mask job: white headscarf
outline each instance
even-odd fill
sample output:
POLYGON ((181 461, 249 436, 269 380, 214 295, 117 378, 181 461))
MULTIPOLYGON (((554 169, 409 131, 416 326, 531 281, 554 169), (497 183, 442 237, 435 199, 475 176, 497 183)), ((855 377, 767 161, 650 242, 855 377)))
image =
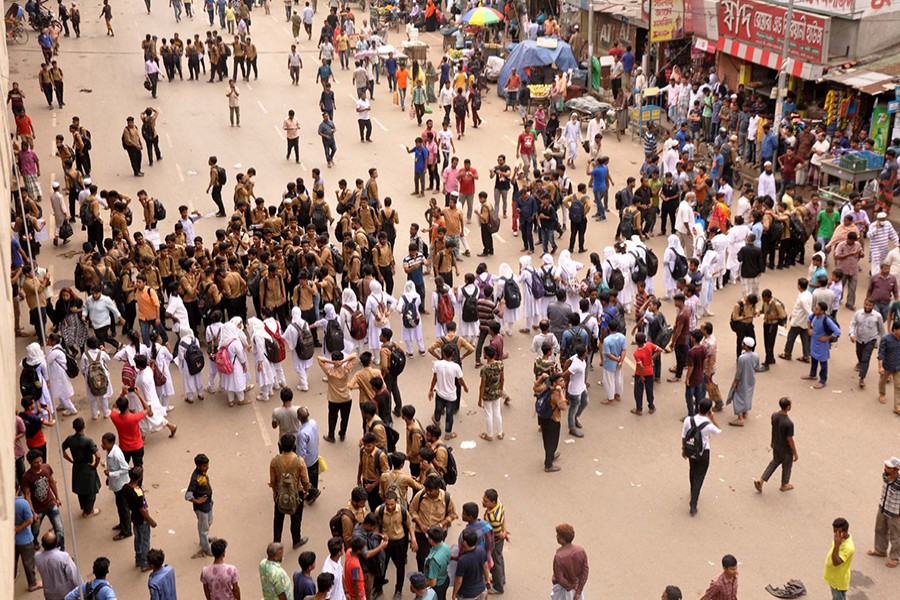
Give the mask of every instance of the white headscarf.
POLYGON ((569 251, 567 250, 563 250, 560 255, 559 262, 559 267, 568 281, 573 281, 576 277, 578 272, 583 266, 582 264, 573 260, 569 251))
POLYGON ((520 257, 519 262, 520 267, 523 271, 531 268, 532 262, 531 256, 526 255, 520 257))
POLYGON ((356 310, 358 306, 358 301, 357 297, 355 293, 350 287, 344 289, 342 293, 342 306, 348 308, 351 312, 356 310))
POLYGON ((418 293, 416 290, 414 282, 408 280, 404 286, 403 297, 411 302, 419 297, 418 293))
POLYGON ((668 248, 673 250, 677 254, 684 256, 685 252, 678 236, 672 233, 668 238, 668 248))
POLYGON ((369 285, 371 295, 377 295, 377 299, 382 302, 383 300, 381 296, 383 289, 380 282, 373 279, 369 285))
POLYGON ((248 337, 252 340, 259 335, 265 339, 270 339, 270 336, 265 331, 263 322, 255 317, 250 317, 247 322, 248 337))
POLYGON ((180 340, 179 343, 186 342, 186 346, 190 346, 195 336, 189 326, 179 331, 180 340))
POLYGON ((498 271, 501 278, 507 279, 511 279, 514 275, 509 265, 505 262, 500 264, 498 271))
POLYGON ((553 258, 549 253, 545 253, 542 257, 542 264, 546 266, 553 266, 554 263, 553 258))
MULTIPOLYGON (((331 321, 337 318, 337 315, 334 307, 332 303, 327 303, 324 307, 324 313, 326 321, 331 321)), ((352 290, 348 290, 352 292, 352 290)))
POLYGON ((236 340, 243 344, 244 342, 243 335, 241 331, 242 322, 240 317, 233 317, 230 321, 222 322, 219 333, 219 347, 223 347, 224 345, 233 340, 236 340))
POLYGON ((36 342, 33 342, 26 347, 25 358, 26 363, 31 366, 37 366, 45 363, 45 356, 40 344, 36 342))
POLYGON ((292 324, 294 324, 302 329, 305 322, 302 316, 302 310, 296 306, 292 308, 291 313, 292 324))

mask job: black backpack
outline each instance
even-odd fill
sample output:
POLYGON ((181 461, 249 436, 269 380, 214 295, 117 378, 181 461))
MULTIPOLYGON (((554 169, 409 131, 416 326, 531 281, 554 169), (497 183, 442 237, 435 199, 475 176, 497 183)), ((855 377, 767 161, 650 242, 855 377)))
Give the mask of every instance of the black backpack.
POLYGON ((344 261, 342 255, 332 246, 330 246, 330 251, 331 251, 333 267, 336 273, 342 273, 344 268, 344 261))
POLYGON ((512 278, 504 279, 505 284, 504 287, 504 300, 506 308, 513 310, 519 308, 521 305, 521 291, 516 281, 512 278))
POLYGON ((619 292, 624 288, 625 280, 622 271, 617 267, 613 267, 610 262, 611 269, 608 281, 609 288, 619 292))
POLYGON ((674 265, 671 271, 673 279, 677 280, 685 277, 688 271, 688 263, 687 259, 684 255, 676 253, 674 265))
POLYGON ((636 251, 631 253, 635 258, 635 267, 631 275, 632 281, 636 283, 646 280, 649 273, 647 265, 644 259, 636 251))
POLYGON ((569 218, 573 224, 576 223, 583 223, 585 216, 585 206, 583 198, 574 198, 569 206, 568 212, 569 218))
POLYGON ((454 457, 452 448, 442 443, 438 443, 435 448, 442 447, 447 451, 448 458, 447 461, 447 468, 443 478, 447 485, 452 485, 456 484, 458 477, 458 469, 455 457, 454 457))
POLYGON ((443 347, 449 346, 454 350, 448 358, 452 361, 460 365, 461 365, 460 351, 458 341, 460 337, 454 337, 453 340, 449 340, 445 337, 440 338, 442 346, 440 351, 443 352, 443 347))
POLYGON ((149 120, 145 120, 142 125, 141 129, 142 137, 148 140, 154 140, 154 133, 153 128, 149 120))
POLYGON ((769 234, 771 238, 775 241, 780 241, 783 235, 784 230, 784 226, 782 222, 778 220, 773 217, 772 222, 769 229, 769 234))
MULTIPOLYGON (((291 324, 297 331, 297 340, 295 350, 297 357, 301 360, 308 360, 312 358, 315 352, 314 339, 312 333, 309 328, 301 328, 295 324, 291 324)), ((334 322, 337 323, 336 319, 334 322)))
POLYGON ((691 426, 683 437, 682 444, 682 452, 689 460, 696 460, 702 457, 704 452, 703 445, 702 431, 709 423, 708 421, 697 425, 694 417, 691 415, 690 420, 691 426))
POLYGON ((802 241, 806 236, 806 231, 802 220, 796 215, 792 214, 790 217, 790 235, 795 240, 802 241))
POLYGON ((416 328, 420 323, 420 315, 416 303, 408 300, 407 298, 403 297, 403 304, 401 313, 403 326, 408 329, 416 328))
POLYGON ((535 396, 535 411, 539 419, 544 420, 548 420, 552 418, 553 412, 551 401, 552 390, 548 387, 548 389, 543 391, 535 396))
POLYGON ((553 274, 552 269, 548 270, 546 267, 541 267, 541 274, 544 290, 544 297, 555 297, 558 290, 558 284, 553 274))
POLYGON ((389 346, 390 352, 390 356, 388 370, 389 374, 395 378, 399 376, 404 370, 407 362, 407 358, 405 352, 397 344, 393 343, 389 346))
POLYGON ((76 356, 64 350, 63 352, 65 359, 65 368, 67 376, 71 379, 75 379, 80 373, 78 362, 76 356))
POLYGON ((81 596, 83 600, 95 600, 98 596, 98 592, 105 587, 109 587, 107 583, 95 580, 84 584, 83 593, 81 596))
POLYGON ((620 235, 625 239, 630 239, 635 234, 634 211, 623 210, 619 227, 620 235))
POLYGON ((227 175, 225 170, 222 166, 217 166, 217 181, 219 186, 223 186, 227 181, 227 175))
POLYGON ((87 228, 92 226, 95 222, 95 218, 91 207, 92 203, 86 199, 82 203, 79 212, 79 216, 83 226, 87 228))
POLYGON ((470 294, 472 295, 467 294, 463 287, 462 294, 464 298, 462 308, 462 320, 467 323, 475 322, 478 321, 477 300, 477 292, 470 294))
POLYGON ((42 392, 42 383, 39 376, 37 366, 29 365, 24 358, 21 364, 22 368, 19 378, 19 383, 20 393, 22 398, 30 397, 36 401, 41 398, 42 392))
POLYGON ((157 199, 153 199, 154 207, 154 218, 157 222, 165 220, 167 215, 166 209, 164 205, 161 201, 157 199))
POLYGON ((644 247, 647 271, 647 275, 651 277, 655 276, 658 271, 659 262, 658 258, 655 254, 649 247, 644 247))
POLYGON ((320 202, 318 203, 314 203, 312 211, 312 221, 317 233, 324 233, 327 229, 328 224, 327 217, 324 207, 324 202, 320 202))
POLYGON ((344 333, 338 319, 329 320, 325 329, 325 339, 324 341, 326 350, 330 352, 343 352, 344 348, 344 333))
POLYGON ((459 116, 465 115, 467 110, 467 103, 465 97, 458 95, 454 97, 453 104, 454 113, 459 116))
MULTIPOLYGON (((98 278, 102 293, 104 295, 111 299, 115 299, 116 293, 116 283, 107 277, 104 277, 95 265, 93 269, 98 278)), ((109 272, 107 269, 106 273, 108 276, 109 272)))
POLYGON ((189 374, 193 376, 201 373, 205 365, 205 357, 195 337, 189 345, 181 341, 180 345, 184 350, 183 358, 189 374))

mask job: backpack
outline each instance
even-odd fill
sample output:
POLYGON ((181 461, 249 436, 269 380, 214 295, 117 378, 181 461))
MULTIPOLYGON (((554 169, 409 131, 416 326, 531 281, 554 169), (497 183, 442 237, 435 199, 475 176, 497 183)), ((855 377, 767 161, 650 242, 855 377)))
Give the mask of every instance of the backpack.
POLYGON ((311 221, 317 232, 323 232, 327 230, 328 223, 326 213, 324 207, 324 202, 313 203, 312 216, 311 221))
POLYGON ((829 316, 825 315, 824 318, 823 326, 827 334, 833 336, 832 340, 830 342, 830 347, 836 345, 839 340, 840 336, 839 330, 833 320, 829 316))
POLYGON ((344 269, 344 261, 342 255, 332 246, 330 246, 330 251, 331 251, 333 267, 336 274, 338 273, 342 273, 344 269))
POLYGON ((329 521, 329 529, 332 536, 333 537, 343 538, 343 525, 342 521, 345 516, 349 518, 354 525, 356 522, 356 518, 352 511, 347 508, 340 508, 337 512, 329 521))
POLYGON ((435 448, 443 447, 447 452, 448 457, 447 462, 447 468, 443 478, 447 485, 453 485, 457 482, 458 476, 458 469, 455 457, 454 457, 452 448, 442 443, 438 443, 435 448))
POLYGON ((142 122, 141 131, 142 137, 148 140, 152 140, 154 137, 154 133, 153 128, 149 120, 142 122))
MULTIPOLYGON (((730 329, 737 334, 741 331, 743 323, 734 319, 732 314, 729 320, 730 329)), ((744 304, 742 299, 736 303, 736 306, 739 306, 739 314, 743 313, 744 304)))
MULTIPOLYGON (((570 327, 567 331, 572 334, 565 345, 561 350, 561 361, 565 361, 575 354, 575 347, 580 343, 582 338, 581 333, 587 330, 580 324, 576 326, 570 327)), ((590 335, 588 335, 589 341, 590 343, 590 335)))
MULTIPOLYGON (((101 274, 98 268, 94 265, 93 269, 98 278, 102 293, 111 299, 115 299, 116 290, 116 286, 115 282, 101 274)), ((108 275, 109 271, 108 270, 104 272, 108 275)))
POLYGON ((344 334, 341 325, 337 319, 333 319, 327 323, 325 330, 325 338, 324 342, 326 350, 330 352, 343 352, 344 346, 344 334))
POLYGON ((277 326, 274 332, 264 325, 264 330, 270 337, 265 340, 265 355, 268 361, 273 364, 277 364, 283 361, 286 356, 285 344, 282 336, 277 326))
POLYGON ((285 469, 282 460, 277 461, 277 465, 279 473, 275 489, 275 504, 280 513, 293 515, 297 510, 301 501, 299 488, 297 482, 291 474, 299 463, 300 458, 296 455, 292 461, 289 469, 285 469))
POLYGON ((457 116, 462 116, 466 114, 467 110, 467 104, 466 100, 463 96, 457 95, 453 101, 453 107, 454 111, 457 116))
MULTIPOLYGON (((399 486, 396 481, 392 483, 389 483, 386 492, 394 491, 397 496, 401 513, 401 517, 404 535, 408 537, 409 535, 408 518, 408 512, 405 506, 405 500, 401 495, 399 486)), ((383 534, 383 521, 385 509, 385 505, 381 504, 376 511, 379 522, 379 532, 383 534)))
POLYGON ((70 379, 74 379, 78 376, 80 372, 77 360, 75 356, 63 350, 63 354, 65 358, 65 370, 67 375, 70 379))
POLYGON ((297 355, 300 360, 308 360, 312 358, 315 350, 314 343, 314 339, 311 331, 308 327, 304 329, 292 323, 291 325, 297 330, 298 335, 296 344, 294 349, 297 355))
POLYGON ((615 208, 617 211, 621 211, 626 208, 625 204, 624 195, 625 190, 624 188, 615 193, 614 199, 615 203, 615 208))
POLYGON ((167 214, 166 209, 163 203, 158 199, 153 199, 154 207, 154 220, 158 222, 166 219, 167 214))
POLYGON ((617 332, 622 333, 627 332, 627 327, 625 318, 624 313, 619 307, 612 307, 614 311, 611 318, 611 321, 616 323, 617 327, 617 332))
POLYGON ((488 229, 491 234, 497 233, 500 228, 500 217, 498 212, 494 212, 492 211, 489 217, 488 225, 488 229))
POLYGON ((137 371, 135 367, 130 363, 126 363, 122 368, 121 375, 121 380, 124 387, 129 388, 133 388, 136 383, 136 379, 137 371))
POLYGON ((231 375, 234 371, 234 365, 227 351, 228 347, 236 340, 232 339, 223 346, 220 346, 216 352, 215 357, 215 365, 218 373, 224 375, 231 375))
POLYGON ((475 93, 472 97, 472 110, 476 111, 480 110, 482 105, 482 98, 480 93, 475 93))
POLYGON ((402 315, 402 322, 404 327, 408 329, 416 328, 420 322, 419 312, 415 303, 410 301, 405 297, 403 298, 402 315))
POLYGON ((609 263, 611 268, 608 281, 609 288, 619 292, 624 288, 625 280, 622 271, 617 267, 613 267, 611 263, 609 263))
POLYGON ((621 236, 625 239, 630 239, 635 233, 635 223, 634 221, 635 211, 623 210, 620 221, 619 230, 621 236))
POLYGON ((691 425, 687 432, 682 439, 682 452, 689 460, 696 460, 702 457, 704 451, 703 446, 702 431, 709 423, 708 421, 697 425, 693 416, 691 416, 690 421, 691 425))
POLYGON ((351 337, 356 340, 362 340, 366 338, 368 331, 368 324, 364 315, 358 305, 356 310, 351 312, 350 331, 351 337))
POLYGON ((651 277, 655 276, 658 271, 659 262, 658 258, 655 254, 649 247, 645 247, 645 259, 647 271, 647 275, 651 277))
POLYGON ((648 268, 644 259, 636 252, 631 253, 635 258, 635 267, 631 274, 632 281, 636 283, 647 280, 648 274, 648 268))
POLYGON ((107 583, 94 581, 93 582, 85 583, 84 585, 83 592, 81 596, 82 600, 96 600, 98 597, 98 592, 105 587, 109 587, 107 583))
POLYGON ((583 223, 585 216, 585 207, 583 199, 579 198, 574 198, 568 209, 569 220, 573 223, 583 223))
POLYGON ((227 181, 227 175, 225 170, 222 166, 217 166, 217 181, 219 186, 223 186, 227 181))
POLYGON ((92 140, 90 131, 83 127, 81 131, 82 135, 83 149, 85 151, 90 151, 92 148, 92 140))
POLYGON ((109 379, 107 373, 103 367, 99 352, 96 360, 90 358, 90 355, 86 354, 88 360, 87 377, 87 385, 90 392, 93 396, 98 397, 105 395, 109 387, 109 379))
POLYGON ((147 361, 153 375, 154 386, 159 387, 165 385, 168 380, 163 370, 161 370, 155 361, 155 359, 157 352, 155 351, 151 353, 151 360, 147 361))
POLYGON ((545 268, 546 267, 541 267, 541 276, 544 293, 544 297, 555 297, 558 290, 558 284, 552 271, 545 268))
POLYGON ((87 228, 93 226, 95 219, 91 206, 93 204, 86 199, 83 201, 79 210, 79 216, 83 226, 87 228))
POLYGON ((790 234, 793 239, 798 240, 802 240, 806 237, 806 233, 804 225, 802 220, 797 215, 793 214, 790 217, 790 234))
POLYGON ((773 218, 772 222, 769 229, 769 234, 771 238, 775 241, 780 241, 783 235, 784 231, 784 226, 782 222, 773 218))
POLYGON ((388 373, 395 378, 401 374, 405 368, 407 360, 406 354, 397 344, 393 343, 389 346, 390 350, 390 356, 388 369, 388 373))
POLYGON ((673 279, 677 280, 685 277, 688 271, 688 262, 686 257, 681 254, 675 253, 675 261, 671 271, 673 279))
POLYGON ((400 434, 394 428, 389 425, 385 423, 384 425, 387 441, 388 448, 388 452, 392 453, 396 451, 397 445, 400 438, 400 434))
POLYGON ((37 366, 28 365, 23 358, 22 365, 22 370, 19 379, 19 387, 22 398, 29 397, 35 400, 40 399, 42 394, 42 383, 39 376, 37 366))
POLYGON ((390 323, 391 308, 385 302, 379 301, 376 303, 374 319, 376 327, 388 327, 390 323))
POLYGON ((445 325, 451 321, 452 321, 455 315, 455 309, 451 298, 448 292, 440 292, 438 303, 438 308, 436 317, 439 324, 445 325))
POLYGON ((460 365, 461 365, 460 352, 458 342, 459 338, 454 336, 453 340, 449 340, 445 337, 440 338, 442 347, 440 352, 443 352, 443 347, 449 345, 453 348, 453 352, 451 354, 448 358, 452 361, 460 365))
POLYGON ((83 292, 88 291, 87 286, 84 275, 84 269, 83 264, 80 262, 76 264, 74 271, 74 283, 76 290, 83 292))
POLYGON ((470 295, 466 293, 464 287, 461 291, 463 296, 462 313, 462 318, 463 322, 469 323, 478 321, 477 306, 477 292, 470 295))
POLYGON ((536 301, 545 297, 545 291, 542 277, 536 270, 530 270, 531 275, 530 286, 533 297, 536 301))
POLYGON ((201 373, 205 365, 205 357, 195 337, 187 346, 183 341, 179 344, 184 350, 183 359, 189 374, 193 376, 201 373))
POLYGON ((504 279, 505 283, 503 297, 506 308, 513 310, 520 307, 522 298, 519 286, 513 278, 504 279))
POLYGON ((551 403, 551 398, 552 392, 548 385, 548 389, 540 393, 535 396, 535 411, 539 420, 548 420, 552 418, 553 410, 551 403))

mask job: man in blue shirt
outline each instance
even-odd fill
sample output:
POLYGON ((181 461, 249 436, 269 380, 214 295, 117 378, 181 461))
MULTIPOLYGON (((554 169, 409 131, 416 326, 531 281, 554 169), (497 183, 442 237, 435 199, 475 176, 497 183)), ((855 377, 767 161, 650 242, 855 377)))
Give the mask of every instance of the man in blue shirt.
POLYGON ((563 332, 561 343, 561 354, 563 361, 576 353, 576 346, 581 345, 588 349, 590 348, 589 341, 589 333, 587 328, 581 323, 581 319, 579 313, 571 313, 568 318, 569 328, 563 332))
POLYGON ((428 151, 424 146, 421 136, 415 139, 415 146, 412 148, 407 147, 408 153, 414 154, 414 181, 415 189, 413 194, 416 195, 424 196, 425 186, 425 181, 426 163, 428 156, 428 151))
POLYGON ((393 52, 390 52, 384 66, 387 73, 389 86, 389 91, 395 91, 397 84, 396 74, 398 69, 398 64, 394 56, 393 52))
POLYGON ((675 139, 679 142, 679 154, 682 152, 685 145, 690 137, 689 126, 686 121, 681 123, 681 125, 679 129, 675 135, 675 139))
POLYGON ((724 169, 724 157, 722 153, 721 146, 717 145, 714 148, 714 162, 710 174, 711 179, 717 183, 724 169))
POLYGON ((174 570, 170 565, 164 564, 165 556, 163 551, 158 549, 150 549, 147 554, 147 561, 151 568, 151 572, 149 576, 148 585, 150 592, 150 600, 177 600, 176 585, 174 570))
POLYGON ((523 251, 534 251, 533 229, 533 225, 539 206, 537 199, 530 193, 519 194, 515 200, 515 204, 519 214, 519 229, 521 233, 523 245, 523 251))
POLYGON ((625 356, 626 339, 624 335, 618 331, 618 324, 614 319, 608 322, 608 334, 603 341, 603 383, 607 396, 607 400, 601 403, 608 404, 621 400, 624 383, 624 372, 623 368, 625 356))
POLYGON ((622 78, 623 88, 628 96, 631 96, 633 92, 632 77, 632 73, 634 69, 635 57, 632 51, 632 47, 628 45, 625 52, 620 59, 623 70, 622 78))
POLYGON ((608 193, 609 185, 614 185, 614 183, 609 175, 608 163, 610 158, 603 156, 596 160, 596 166, 591 170, 592 182, 592 187, 595 203, 597 207, 597 215, 595 218, 599 221, 606 221, 605 209, 608 204, 608 193))
POLYGON ((294 593, 291 598, 304 598, 315 596, 316 592, 316 583, 311 576, 311 572, 315 568, 316 556, 314 552, 306 551, 299 555, 298 562, 300 569, 294 572, 292 577, 294 588, 294 593))
POLYGON ((37 582, 34 559, 35 555, 34 538, 31 526, 35 519, 29 503, 23 496, 19 488, 14 504, 15 516, 14 526, 15 530, 15 564, 16 576, 18 576, 18 559, 21 558, 26 577, 29 592, 33 592, 43 587, 37 582))
POLYGON ((773 161, 775 152, 777 148, 778 142, 777 136, 771 130, 771 124, 767 124, 763 126, 763 138, 761 143, 760 158, 760 164, 763 164, 768 161, 773 161))
MULTIPOLYGON (((80 600, 84 597, 86 590, 91 590, 94 594, 95 600, 118 600, 115 592, 106 578, 108 574, 110 563, 109 559, 105 557, 99 557, 94 560, 92 571, 95 579, 73 589, 65 596, 64 600, 80 600)), ((174 577, 173 579, 173 590, 174 588, 174 577)))
POLYGON ((304 406, 296 410, 300 424, 297 434, 296 452, 304 461, 307 466, 310 488, 306 495, 306 502, 312 505, 321 493, 318 487, 319 465, 319 429, 316 421, 310 418, 309 409, 304 406))

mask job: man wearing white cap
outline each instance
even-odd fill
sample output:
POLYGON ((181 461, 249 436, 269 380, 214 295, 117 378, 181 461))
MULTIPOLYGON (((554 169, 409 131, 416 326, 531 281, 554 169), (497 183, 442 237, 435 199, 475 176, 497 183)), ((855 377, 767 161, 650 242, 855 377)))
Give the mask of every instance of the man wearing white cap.
POLYGON ((732 403, 736 419, 728 423, 732 426, 743 427, 745 419, 752 408, 752 404, 756 380, 756 374, 760 366, 758 354, 754 351, 755 345, 755 339, 749 336, 742 339, 742 353, 737 362, 735 376, 729 393, 727 402, 732 403))
POLYGON ((761 198, 767 196, 776 201, 777 197, 775 179, 773 169, 773 165, 771 161, 766 161, 764 164, 764 170, 760 174, 757 189, 757 196, 761 198))
POLYGON ((890 568, 896 568, 900 563, 900 476, 900 458, 893 457, 884 461, 883 487, 879 503, 879 511, 876 518, 875 531, 875 548, 866 552, 870 556, 890 558, 885 564, 890 568), (890 545, 890 554, 887 553, 890 545))
POLYGON ((897 233, 893 225, 887 221, 887 215, 884 211, 876 214, 876 222, 869 227, 867 235, 869 240, 870 258, 870 275, 874 275, 879 272, 880 266, 884 261, 888 253, 890 247, 900 244, 897 233))

